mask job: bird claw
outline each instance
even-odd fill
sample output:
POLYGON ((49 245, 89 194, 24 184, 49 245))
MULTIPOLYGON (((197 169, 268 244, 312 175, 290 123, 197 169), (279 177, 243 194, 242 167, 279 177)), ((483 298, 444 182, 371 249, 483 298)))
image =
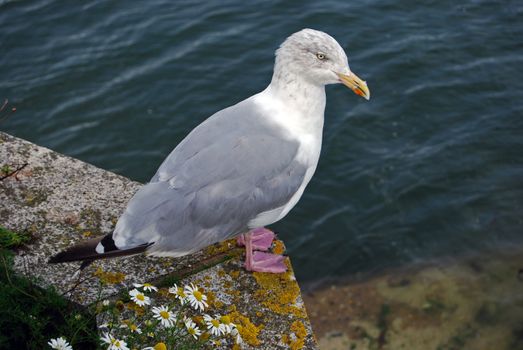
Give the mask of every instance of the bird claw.
POLYGON ((246 270, 251 271, 258 272, 279 273, 283 273, 287 271, 287 266, 285 263, 285 257, 281 255, 274 254, 257 251, 253 252, 252 260, 250 263, 246 260, 245 265, 246 270))
MULTIPOLYGON (((272 231, 262 227, 263 228, 258 228, 250 231, 252 242, 252 250, 266 251, 270 248, 275 237, 275 233, 272 231)), ((243 235, 239 235, 237 239, 237 244, 240 246, 245 246, 245 240, 243 235)))

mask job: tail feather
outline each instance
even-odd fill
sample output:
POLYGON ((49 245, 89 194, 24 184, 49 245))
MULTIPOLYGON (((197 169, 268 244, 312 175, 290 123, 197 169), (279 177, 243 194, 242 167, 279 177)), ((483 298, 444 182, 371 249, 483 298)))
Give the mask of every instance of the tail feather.
POLYGON ((48 263, 59 263, 77 261, 83 261, 87 265, 91 262, 98 259, 103 259, 138 254, 143 252, 153 243, 148 243, 127 249, 118 249, 115 244, 112 238, 112 234, 108 234, 108 235, 91 239, 73 246, 53 256, 49 259, 48 263))

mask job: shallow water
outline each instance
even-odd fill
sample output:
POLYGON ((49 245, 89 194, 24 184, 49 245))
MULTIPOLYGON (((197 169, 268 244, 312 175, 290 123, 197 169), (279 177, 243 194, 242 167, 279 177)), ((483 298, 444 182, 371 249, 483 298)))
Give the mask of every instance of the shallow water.
POLYGON ((410 349, 455 350, 461 349, 486 350, 523 350, 523 249, 508 249, 502 254, 484 254, 453 260, 429 262, 401 269, 391 269, 377 276, 350 280, 305 294, 304 298, 320 348, 324 350, 355 350, 376 349, 387 350, 410 349))
POLYGON ((378 271, 393 265, 409 265, 431 258, 464 254, 521 242, 523 214, 523 81, 521 71, 523 60, 523 3, 516 1, 388 1, 384 0, 303 2, 273 1, 243 2, 171 1, 123 2, 91 1, 82 5, 46 0, 29 2, 0 1, 0 98, 6 98, 18 111, 0 125, 2 130, 140 181, 147 181, 167 154, 195 126, 213 113, 263 89, 270 81, 274 51, 288 34, 307 26, 323 30, 335 36, 348 53, 352 69, 369 83, 373 99, 368 103, 341 86, 329 86, 322 157, 316 174, 298 206, 282 221, 273 226, 286 242, 298 276, 303 281, 378 271))

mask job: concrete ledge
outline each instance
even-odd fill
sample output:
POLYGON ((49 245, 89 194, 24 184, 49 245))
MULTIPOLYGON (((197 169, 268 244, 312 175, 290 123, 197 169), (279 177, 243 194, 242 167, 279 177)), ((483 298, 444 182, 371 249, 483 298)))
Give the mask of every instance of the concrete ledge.
MULTIPOLYGON (((60 291, 69 291, 79 280, 73 277, 79 265, 74 263, 54 265, 47 264, 47 258, 77 241, 111 232, 120 214, 140 184, 123 177, 12 136, 0 132, 0 167, 8 167, 13 170, 27 163, 20 171, 0 181, 0 225, 14 231, 27 231, 33 236, 33 240, 25 248, 18 251, 15 258, 15 268, 17 272, 35 279, 42 286, 54 285, 60 291)), ((278 275, 259 273, 247 273, 241 266, 241 250, 235 248, 234 241, 226 241, 192 255, 178 259, 154 258, 142 256, 114 259, 93 264, 82 275, 89 276, 100 266, 106 271, 123 272, 126 276, 124 284, 128 286, 147 281, 160 281, 167 276, 181 279, 181 283, 197 282, 221 302, 215 306, 222 312, 237 312, 252 324, 252 336, 247 339, 245 348, 282 349, 317 349, 310 324, 292 268, 287 273, 278 275)), ((74 290, 70 297, 74 301, 81 304, 88 304, 94 300, 96 286, 91 278, 87 277, 74 290)), ((103 290, 107 297, 119 291, 117 287, 103 290)), ((273 249, 284 250, 283 244, 278 240, 273 249)))

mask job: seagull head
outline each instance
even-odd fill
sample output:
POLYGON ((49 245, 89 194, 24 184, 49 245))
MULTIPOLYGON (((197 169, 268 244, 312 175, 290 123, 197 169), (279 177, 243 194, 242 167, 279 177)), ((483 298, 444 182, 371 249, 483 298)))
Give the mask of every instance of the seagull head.
POLYGON ((368 100, 370 97, 370 92, 366 83, 350 70, 346 53, 336 40, 329 35, 323 32, 311 29, 304 29, 291 35, 284 41, 276 52, 275 70, 275 74, 282 76, 288 74, 301 77, 310 83, 322 86, 329 84, 343 83, 358 95, 363 97, 368 100))

